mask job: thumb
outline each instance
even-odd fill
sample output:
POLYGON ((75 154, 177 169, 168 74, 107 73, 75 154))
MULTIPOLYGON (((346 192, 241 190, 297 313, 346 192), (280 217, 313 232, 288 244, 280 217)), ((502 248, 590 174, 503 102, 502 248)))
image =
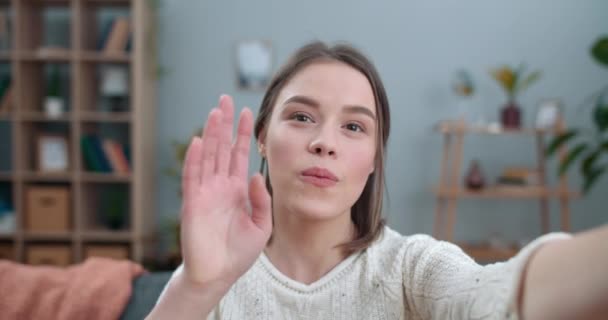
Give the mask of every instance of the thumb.
POLYGON ((268 233, 270 233, 272 226, 271 199, 270 195, 266 188, 263 176, 257 172, 250 180, 249 191, 249 198, 251 203, 252 211, 251 219, 259 228, 268 233))

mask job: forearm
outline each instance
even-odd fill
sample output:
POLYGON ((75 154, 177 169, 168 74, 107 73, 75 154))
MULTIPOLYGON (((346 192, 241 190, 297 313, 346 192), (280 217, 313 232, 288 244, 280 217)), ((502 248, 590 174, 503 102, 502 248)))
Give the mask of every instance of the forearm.
POLYGON ((190 319, 206 319, 228 290, 229 288, 223 285, 203 287, 196 287, 190 284, 184 279, 183 274, 181 274, 171 280, 164 295, 151 312, 146 318, 146 320, 161 319, 183 320, 190 319))
POLYGON ((575 235, 572 239, 546 244, 532 257, 526 269, 521 295, 521 312, 524 320, 543 319, 608 319, 608 225, 575 235))

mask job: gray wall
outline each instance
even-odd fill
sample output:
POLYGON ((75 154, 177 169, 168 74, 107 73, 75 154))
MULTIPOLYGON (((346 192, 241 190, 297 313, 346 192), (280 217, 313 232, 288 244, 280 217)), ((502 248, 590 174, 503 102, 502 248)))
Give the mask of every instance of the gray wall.
MULTIPOLYGON (((608 82, 608 69, 599 67, 589 56, 588 47, 599 35, 608 33, 608 1, 573 1, 569 0, 505 1, 472 0, 468 1, 277 1, 185 1, 165 0, 160 12, 159 45, 161 64, 170 71, 159 82, 158 150, 159 170, 171 165, 174 161, 170 146, 172 139, 186 140, 195 128, 203 125, 207 115, 221 93, 232 93, 239 107, 247 105, 257 112, 263 92, 238 91, 235 80, 234 47, 237 40, 261 38, 271 40, 275 51, 275 68, 295 49, 309 40, 318 39, 328 41, 347 40, 371 56, 383 78, 392 107, 392 129, 389 149, 387 182, 390 202, 387 211, 389 225, 403 233, 431 233, 436 200, 430 191, 438 179, 442 140, 431 129, 435 121, 455 115, 456 98, 449 89, 455 69, 466 68, 474 75, 478 91, 471 105, 472 112, 494 120, 505 96, 487 73, 490 68, 504 63, 515 64, 524 61, 532 68, 542 68, 545 77, 520 97, 529 124, 537 103, 542 98, 560 98, 566 103, 568 122, 588 124, 589 113, 576 108, 587 95, 608 82)), ((482 239, 497 232, 509 239, 537 237, 540 227, 537 202, 531 201, 473 200, 460 203, 456 237, 468 240, 482 239)), ((472 158, 479 158, 487 176, 494 178, 506 165, 533 165, 534 140, 524 137, 472 137, 466 144, 465 164, 472 158)), ((572 223, 576 231, 608 222, 605 196, 608 192, 608 179, 603 179, 590 196, 573 205, 572 223)), ((178 185, 174 180, 163 176, 160 180, 157 200, 159 217, 178 214, 180 204, 176 192, 178 185)), ((252 151, 251 171, 258 167, 259 157, 252 151)), ((554 210, 552 228, 558 229, 558 218, 554 210)))

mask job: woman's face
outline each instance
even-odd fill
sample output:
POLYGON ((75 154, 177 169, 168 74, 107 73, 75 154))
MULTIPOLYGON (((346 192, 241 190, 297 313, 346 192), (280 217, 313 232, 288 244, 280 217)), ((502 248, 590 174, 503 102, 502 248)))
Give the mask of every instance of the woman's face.
POLYGON ((376 149, 376 109, 374 96, 370 83, 362 73, 344 63, 333 61, 315 62, 298 71, 284 87, 277 98, 262 141, 264 153, 268 162, 269 173, 273 191, 273 204, 275 209, 282 209, 306 219, 329 219, 348 212, 361 194, 369 176, 374 171, 374 157, 376 149))

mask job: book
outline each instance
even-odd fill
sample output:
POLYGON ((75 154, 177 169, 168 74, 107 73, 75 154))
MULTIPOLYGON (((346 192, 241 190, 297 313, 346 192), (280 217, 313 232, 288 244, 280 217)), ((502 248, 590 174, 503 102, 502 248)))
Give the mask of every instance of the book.
POLYGON ((12 104, 13 92, 11 83, 7 85, 9 86, 2 92, 0 92, 1 96, 0 101, 0 114, 5 114, 9 112, 12 104))
POLYGON ((104 139, 103 144, 103 148, 107 158, 109 159, 111 165, 114 172, 124 173, 128 173, 130 170, 126 158, 123 153, 121 145, 117 142, 111 139, 104 139))
POLYGON ((115 19, 111 18, 103 23, 96 46, 96 50, 99 51, 103 51, 105 45, 108 39, 110 33, 113 27, 115 19))
POLYGON ((106 53, 124 52, 127 46, 130 29, 130 24, 128 18, 124 17, 120 17, 115 19, 113 23, 112 28, 105 43, 103 51, 106 53))

